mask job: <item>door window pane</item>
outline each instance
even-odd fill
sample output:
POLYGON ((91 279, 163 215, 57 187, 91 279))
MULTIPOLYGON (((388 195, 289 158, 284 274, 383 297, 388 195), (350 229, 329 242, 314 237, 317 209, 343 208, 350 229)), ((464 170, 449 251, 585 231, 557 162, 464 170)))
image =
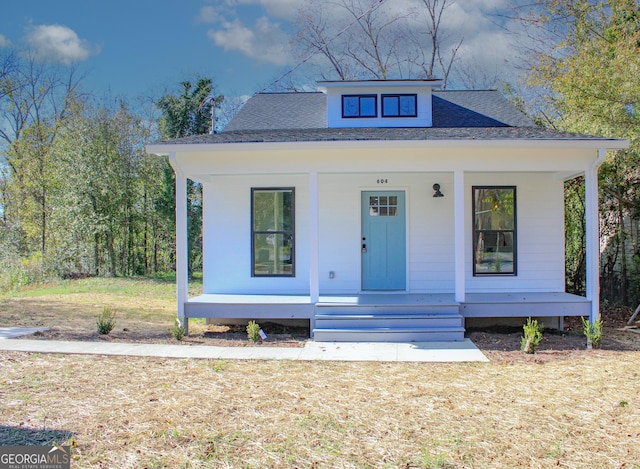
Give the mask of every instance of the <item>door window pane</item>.
POLYGON ((370 216, 397 216, 398 212, 397 213, 398 200, 397 196, 369 196, 369 212, 370 216))

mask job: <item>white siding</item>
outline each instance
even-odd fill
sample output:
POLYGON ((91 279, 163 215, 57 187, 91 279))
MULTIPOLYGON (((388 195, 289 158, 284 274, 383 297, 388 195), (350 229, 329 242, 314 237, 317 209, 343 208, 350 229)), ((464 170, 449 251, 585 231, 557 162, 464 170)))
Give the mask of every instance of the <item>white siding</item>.
POLYGON ((432 85, 415 85, 413 86, 388 86, 384 87, 366 86, 360 86, 338 87, 329 89, 327 99, 327 119, 328 127, 333 128, 357 127, 361 128, 374 127, 432 127, 432 85), (417 94, 417 117, 398 118, 382 117, 381 96, 385 94, 417 94), (342 95, 377 95, 377 118, 351 118, 343 119, 342 114, 342 95))
POLYGON ((320 178, 320 289, 322 293, 352 293, 361 291, 361 192, 375 190, 402 190, 406 192, 407 242, 407 290, 413 292, 453 292, 453 197, 433 198, 433 183, 440 183, 443 194, 452 193, 452 173, 372 173, 367 174, 323 174, 320 178), (385 179, 388 183, 378 184, 378 179, 385 179), (328 272, 334 272, 335 277, 330 280, 328 272))
POLYGON ((255 176, 239 175, 214 177, 211 182, 204 184, 203 228, 204 236, 203 246, 204 256, 204 293, 273 294, 306 294, 309 289, 308 209, 309 205, 308 182, 308 175, 267 175, 255 176), (295 235, 296 253, 295 262, 296 276, 292 278, 286 277, 251 277, 251 187, 295 187, 295 235))
MULTIPOLYGON (((309 294, 308 174, 214 176, 204 186, 204 293, 280 294, 309 294), (251 278, 250 191, 252 187, 296 187, 296 278, 251 278)), ((465 204, 467 223, 466 279, 468 292, 564 292, 563 182, 548 173, 466 173, 465 178, 465 204), (515 185, 517 189, 517 276, 473 277, 471 193, 473 185, 515 185)), ((319 174, 319 244, 320 248, 319 277, 321 294, 353 294, 361 291, 361 212, 361 192, 369 190, 402 190, 406 192, 407 238, 407 291, 414 293, 452 293, 454 289, 454 275, 453 172, 377 173, 319 174), (444 198, 433 198, 433 183, 440 183, 444 198), (387 184, 377 184, 378 179, 387 179, 387 184)))
MULTIPOLYGON (((517 276, 473 276, 472 264, 473 260, 470 254, 467 266, 467 291, 471 293, 490 292, 531 291, 564 292, 564 223, 563 182, 546 173, 508 173, 490 174, 473 173, 465 175, 466 191, 470 198, 473 185, 515 185, 517 201, 517 276)), ((472 225, 467 232, 467 245, 470 253, 472 244, 472 225)), ((473 222, 470 199, 467 205, 469 224, 473 222)))

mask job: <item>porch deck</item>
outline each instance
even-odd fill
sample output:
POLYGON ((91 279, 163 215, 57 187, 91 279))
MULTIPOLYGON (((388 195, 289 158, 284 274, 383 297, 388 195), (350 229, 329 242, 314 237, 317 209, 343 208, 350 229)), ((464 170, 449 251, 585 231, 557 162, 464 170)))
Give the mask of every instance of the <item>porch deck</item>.
POLYGON ((379 293, 344 295, 321 295, 317 303, 313 303, 309 295, 256 295, 204 294, 190 299, 184 304, 185 318, 236 319, 308 319, 312 335, 316 341, 383 342, 448 341, 464 340, 465 318, 517 317, 564 316, 590 315, 591 302, 585 298, 567 293, 548 292, 524 293, 495 293, 467 294, 465 302, 457 303, 453 293, 414 294, 408 293, 379 293))
POLYGON ((317 304, 313 304, 309 295, 257 295, 235 294, 203 294, 189 299, 185 305, 185 316, 192 318, 252 318, 259 319, 272 318, 276 319, 296 318, 311 319, 315 316, 317 307, 377 307, 457 306, 462 317, 511 317, 546 316, 589 316, 591 301, 583 297, 563 292, 513 292, 509 293, 467 293, 465 302, 457 304, 453 293, 432 293, 428 294, 404 293, 365 293, 349 295, 321 295, 317 304))
POLYGON ((460 305, 460 313, 465 317, 510 317, 589 316, 591 311, 591 301, 584 297, 564 292, 514 292, 510 293, 467 293, 465 302, 460 305))

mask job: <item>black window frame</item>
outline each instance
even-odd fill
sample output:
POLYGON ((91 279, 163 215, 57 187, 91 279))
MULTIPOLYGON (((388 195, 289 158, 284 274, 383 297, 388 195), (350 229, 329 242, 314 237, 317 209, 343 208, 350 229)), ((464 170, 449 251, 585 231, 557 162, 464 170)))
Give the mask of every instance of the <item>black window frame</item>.
POLYGON ((295 220, 295 187, 251 187, 251 277, 261 278, 284 277, 290 278, 295 277, 295 266, 296 252, 295 233, 296 229, 295 220), (277 192, 290 192, 292 197, 291 204, 291 231, 283 230, 255 230, 255 196, 256 192, 277 192), (291 268, 291 273, 267 273, 267 274, 256 272, 256 256, 257 252, 256 247, 256 235, 278 235, 289 236, 291 243, 291 252, 290 256, 291 268))
POLYGON ((418 105, 417 94, 381 94, 381 116, 384 118, 414 118, 418 116, 418 105), (400 101, 402 97, 414 97, 414 108, 415 112, 412 114, 403 114, 401 111, 400 101), (385 111, 385 98, 398 98, 398 114, 387 114, 385 111))
POLYGON ((513 185, 480 185, 478 186, 472 186, 472 246, 473 244, 472 254, 473 276, 476 277, 499 276, 517 276, 518 269, 517 256, 517 186, 513 185), (478 230, 476 227, 476 190, 485 190, 488 189, 513 190, 513 229, 494 229, 478 230), (513 241, 512 253, 513 257, 513 272, 477 272, 477 241, 479 232, 497 234, 499 240, 500 234, 507 233, 511 233, 513 241))
POLYGON ((373 118, 377 118, 378 114, 378 98, 377 94, 347 94, 341 96, 342 112, 342 118, 347 119, 358 119, 373 118), (345 98, 358 98, 358 115, 345 115, 345 98), (362 98, 373 98, 374 102, 374 111, 373 115, 362 115, 362 103, 361 105, 362 98))

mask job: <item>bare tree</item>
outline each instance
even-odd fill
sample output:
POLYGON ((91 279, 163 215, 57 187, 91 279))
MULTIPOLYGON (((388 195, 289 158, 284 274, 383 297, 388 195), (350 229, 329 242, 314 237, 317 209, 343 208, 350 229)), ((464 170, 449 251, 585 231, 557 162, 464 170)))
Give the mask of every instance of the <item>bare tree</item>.
POLYGON ((365 75, 379 79, 386 79, 394 76, 401 78, 403 73, 402 60, 398 60, 399 52, 402 48, 398 25, 409 16, 408 12, 391 14, 382 8, 383 2, 375 2, 371 5, 365 4, 360 0, 342 0, 346 10, 353 19, 351 27, 347 36, 345 55, 363 71, 365 75))
MULTIPOLYGON (((312 3, 299 10, 297 22, 298 30, 294 38, 294 42, 298 45, 304 61, 311 59, 314 56, 318 55, 328 61, 331 69, 329 73, 334 72, 340 80, 345 80, 349 79, 347 65, 344 56, 340 52, 339 40, 341 41, 340 37, 345 31, 339 30, 337 25, 331 28, 326 12, 321 3, 312 3)), ((322 72, 322 78, 326 79, 329 77, 322 72)))
POLYGON ((372 79, 411 78, 442 78, 445 84, 455 61, 457 52, 463 42, 462 38, 453 40, 443 26, 443 19, 452 0, 416 0, 413 6, 397 9, 398 4, 385 0, 338 0, 334 2, 310 2, 300 9, 297 22, 297 31, 292 42, 297 46, 302 62, 312 62, 320 69, 319 73, 323 79, 336 79, 343 80, 367 78, 372 79))
POLYGON ((398 12, 390 8, 391 3, 385 0, 337 0, 336 3, 324 2, 311 2, 299 11, 297 23, 298 29, 293 41, 298 46, 300 55, 304 62, 314 60, 319 66, 322 79, 336 78, 343 80, 366 78, 384 79, 403 76, 406 59, 402 57, 402 36, 401 31, 410 15, 410 11, 398 12))
POLYGON ((440 78, 444 81, 443 88, 445 88, 458 51, 465 38, 455 39, 448 50, 443 50, 445 41, 452 35, 445 32, 442 27, 443 17, 447 9, 451 4, 450 0, 420 0, 422 5, 418 10, 417 20, 419 24, 417 28, 409 34, 409 39, 414 45, 414 57, 411 62, 418 67, 425 78, 440 78))

